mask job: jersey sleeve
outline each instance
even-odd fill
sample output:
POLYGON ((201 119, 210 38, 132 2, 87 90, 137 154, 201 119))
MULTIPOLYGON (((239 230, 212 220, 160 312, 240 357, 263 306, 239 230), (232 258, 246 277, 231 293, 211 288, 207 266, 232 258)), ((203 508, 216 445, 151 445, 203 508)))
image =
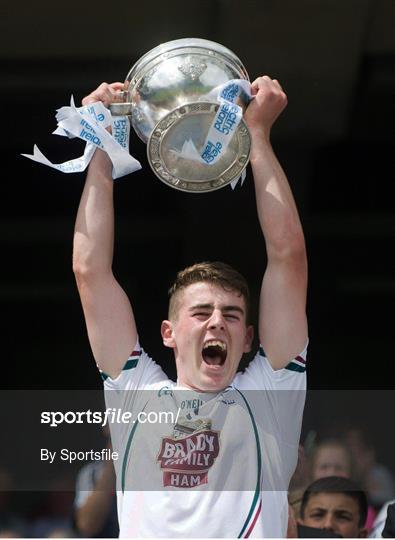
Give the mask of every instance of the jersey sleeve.
POLYGON ((306 392, 306 366, 307 344, 304 350, 287 364, 285 368, 274 371, 261 346, 255 357, 245 371, 237 375, 234 382, 236 388, 244 392, 256 413, 262 432, 270 434, 277 441, 276 446, 280 454, 281 474, 283 481, 283 485, 287 485, 296 467, 306 392))
POLYGON ((106 409, 109 413, 108 419, 113 449, 118 452, 119 458, 114 464, 119 479, 119 472, 127 447, 128 441, 138 418, 138 414, 143 410, 151 395, 155 386, 160 383, 166 384, 168 380, 161 367, 153 361, 137 342, 132 352, 118 377, 113 379, 105 373, 101 373, 104 383, 104 393, 106 409))
POLYGON ((287 364, 284 369, 274 370, 266 356, 262 346, 260 346, 258 351, 254 358, 243 373, 238 373, 235 379, 235 385, 242 390, 298 390, 305 391, 306 387, 306 369, 307 343, 304 350, 287 364))
POLYGON ((161 367, 151 359, 147 353, 140 347, 139 340, 136 345, 127 360, 121 372, 117 377, 113 379, 108 375, 102 371, 100 372, 103 380, 105 390, 124 390, 126 391, 143 390, 154 384, 167 379, 161 367))

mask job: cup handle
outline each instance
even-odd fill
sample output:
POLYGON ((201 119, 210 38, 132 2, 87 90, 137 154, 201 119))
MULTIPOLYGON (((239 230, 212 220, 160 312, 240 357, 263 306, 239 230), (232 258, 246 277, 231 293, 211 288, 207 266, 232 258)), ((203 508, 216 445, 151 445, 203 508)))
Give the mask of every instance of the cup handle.
POLYGON ((116 101, 110 104, 109 108, 112 115, 117 116, 127 116, 132 114, 132 103, 126 101, 128 95, 128 91, 117 91, 116 101))

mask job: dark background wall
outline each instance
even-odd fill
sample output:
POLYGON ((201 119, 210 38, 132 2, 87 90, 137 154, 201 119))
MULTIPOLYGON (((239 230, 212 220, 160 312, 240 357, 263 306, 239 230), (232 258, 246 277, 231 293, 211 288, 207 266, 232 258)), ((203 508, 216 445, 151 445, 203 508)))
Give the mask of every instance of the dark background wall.
MULTIPOLYGON (((216 0, 206 1, 132 2, 103 7, 73 0, 61 5, 46 0, 38 3, 11 3, 2 18, 0 37, 2 124, 3 140, 1 148, 2 186, 0 225, 2 256, 0 292, 3 318, 3 388, 100 388, 100 382, 90 351, 71 267, 73 223, 85 175, 65 175, 20 157, 19 153, 30 153, 34 142, 55 163, 82 154, 82 141, 67 141, 53 135, 55 110, 68 102, 72 93, 78 102, 102 81, 122 80, 135 60, 158 43, 191 35, 221 42, 239 54, 252 78, 265 73, 279 79, 288 95, 289 105, 273 129, 273 145, 289 177, 302 216, 309 251, 310 283, 308 307, 310 326, 310 387, 318 389, 394 389, 393 312, 395 289, 393 245, 395 234, 393 174, 393 138, 395 77, 394 0, 271 0, 255 1, 216 0)), ((246 275, 257 297, 265 261, 264 246, 256 216, 251 174, 242 188, 232 192, 229 188, 201 196, 179 193, 163 185, 151 172, 145 157, 145 145, 133 136, 132 151, 143 164, 143 170, 117 182, 116 197, 117 228, 115 272, 132 299, 143 345, 174 374, 171 355, 161 345, 159 327, 167 306, 166 290, 177 269, 195 261, 206 259, 226 260, 246 275)))

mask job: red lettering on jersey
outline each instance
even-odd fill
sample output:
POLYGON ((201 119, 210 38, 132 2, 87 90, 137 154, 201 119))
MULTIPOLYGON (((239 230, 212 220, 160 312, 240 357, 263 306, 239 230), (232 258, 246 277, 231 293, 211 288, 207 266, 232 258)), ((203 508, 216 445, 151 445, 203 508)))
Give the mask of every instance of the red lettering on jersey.
POLYGON ((187 436, 180 439, 174 439, 170 437, 163 438, 160 451, 157 459, 163 472, 163 485, 184 488, 190 488, 208 483, 208 471, 212 466, 219 452, 219 433, 211 430, 205 430, 187 436))
POLYGON ((163 479, 164 487, 170 486, 174 487, 183 488, 191 488, 205 484, 207 484, 208 479, 208 475, 207 471, 203 473, 194 474, 190 473, 176 473, 167 471, 163 473, 163 479))

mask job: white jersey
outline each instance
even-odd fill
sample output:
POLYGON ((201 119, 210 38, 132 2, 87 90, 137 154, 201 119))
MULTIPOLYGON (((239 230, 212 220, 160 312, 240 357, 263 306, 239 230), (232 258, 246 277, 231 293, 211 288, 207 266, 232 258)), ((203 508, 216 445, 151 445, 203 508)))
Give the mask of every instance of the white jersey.
POLYGON ((119 453, 119 458, 115 464, 117 474, 118 514, 121 537, 285 537, 288 517, 287 488, 296 465, 306 386, 305 368, 306 349, 283 369, 274 371, 261 348, 244 373, 237 373, 230 387, 218 393, 200 393, 180 387, 166 377, 161 369, 138 345, 119 376, 113 380, 103 374, 107 407, 132 413, 130 422, 111 423, 113 449, 119 453), (162 411, 169 414, 164 421, 159 420, 162 411))

